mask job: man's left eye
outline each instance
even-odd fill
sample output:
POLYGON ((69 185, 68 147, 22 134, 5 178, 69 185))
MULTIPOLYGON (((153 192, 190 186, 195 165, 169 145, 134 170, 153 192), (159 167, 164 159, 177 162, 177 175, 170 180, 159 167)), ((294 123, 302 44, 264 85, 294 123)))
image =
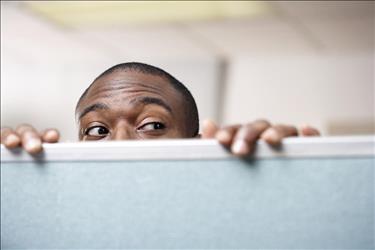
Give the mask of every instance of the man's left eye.
POLYGON ((165 125, 159 122, 152 122, 148 123, 138 128, 138 130, 144 131, 148 131, 157 130, 165 129, 165 125))

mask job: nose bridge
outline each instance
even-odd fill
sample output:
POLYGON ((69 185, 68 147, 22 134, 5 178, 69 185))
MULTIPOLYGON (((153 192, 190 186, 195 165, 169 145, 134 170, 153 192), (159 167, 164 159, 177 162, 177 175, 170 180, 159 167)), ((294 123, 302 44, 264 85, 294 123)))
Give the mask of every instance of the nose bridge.
POLYGON ((131 129, 131 128, 128 124, 124 123, 118 123, 111 133, 111 140, 125 140, 134 139, 134 134, 131 129))

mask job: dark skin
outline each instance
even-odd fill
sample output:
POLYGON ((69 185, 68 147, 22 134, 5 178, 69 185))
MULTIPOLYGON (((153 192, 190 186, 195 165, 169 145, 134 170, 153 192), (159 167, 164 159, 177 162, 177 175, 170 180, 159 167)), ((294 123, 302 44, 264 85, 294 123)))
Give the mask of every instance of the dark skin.
MULTIPOLYGON (((83 141, 92 140, 111 140, 185 138, 192 138, 192 129, 184 116, 185 107, 182 95, 169 84, 168 80, 159 76, 132 71, 116 71, 97 79, 87 94, 78 105, 76 113, 79 130, 79 140, 83 141)), ((304 126, 298 131, 296 127, 287 125, 271 125, 267 120, 257 120, 248 124, 228 126, 220 128, 210 120, 203 121, 202 134, 197 136, 203 138, 215 138, 235 155, 244 156, 251 153, 257 140, 262 139, 271 145, 279 145, 284 137, 301 135, 306 136, 317 136, 320 132, 309 126, 304 126)), ((55 129, 48 129, 39 134, 32 126, 23 123, 14 130, 7 127, 1 129, 1 143, 8 148, 22 147, 31 154, 36 154, 42 151, 42 142, 53 143, 59 141, 59 132, 55 129)))
POLYGON ((169 138, 185 138, 190 137, 188 131, 187 125, 185 121, 184 112, 179 111, 186 109, 180 100, 184 97, 176 90, 162 77, 133 72, 120 71, 105 76, 97 80, 80 104, 77 109, 76 115, 78 116, 79 134, 79 140, 117 140, 140 139, 169 138))

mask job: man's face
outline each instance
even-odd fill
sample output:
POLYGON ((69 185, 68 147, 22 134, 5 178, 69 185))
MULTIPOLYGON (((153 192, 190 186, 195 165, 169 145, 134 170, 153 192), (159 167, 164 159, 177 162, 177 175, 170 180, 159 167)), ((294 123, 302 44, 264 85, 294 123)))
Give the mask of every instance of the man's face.
POLYGON ((79 124, 79 140, 116 140, 139 139, 170 138, 183 138, 188 136, 185 119, 185 109, 182 95, 172 87, 168 80, 160 76, 131 71, 115 71, 98 79, 93 85, 81 102, 77 109, 77 113, 79 124))

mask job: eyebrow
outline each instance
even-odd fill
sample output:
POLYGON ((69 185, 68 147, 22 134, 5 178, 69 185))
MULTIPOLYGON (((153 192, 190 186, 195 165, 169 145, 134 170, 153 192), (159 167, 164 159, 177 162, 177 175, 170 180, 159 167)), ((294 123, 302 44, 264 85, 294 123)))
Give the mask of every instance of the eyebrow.
MULTIPOLYGON (((157 105, 162 107, 170 113, 172 114, 172 110, 170 106, 161 99, 152 97, 139 97, 141 98, 137 98, 131 101, 130 104, 132 104, 136 103, 136 104, 140 103, 144 105, 148 105, 152 104, 157 105)), ((96 103, 87 107, 79 114, 79 118, 77 119, 80 119, 88 113, 91 112, 98 110, 107 110, 111 109, 105 104, 101 103, 96 103)))
POLYGON ((153 97, 140 97, 135 99, 130 102, 131 104, 136 103, 140 103, 144 105, 147 105, 152 104, 157 105, 162 107, 170 113, 172 114, 173 113, 171 107, 165 102, 161 99, 153 97))
POLYGON ((91 112, 98 110, 108 110, 109 108, 106 104, 100 103, 96 103, 94 104, 93 104, 85 108, 82 112, 82 113, 79 114, 79 119, 80 119, 88 113, 91 112))

